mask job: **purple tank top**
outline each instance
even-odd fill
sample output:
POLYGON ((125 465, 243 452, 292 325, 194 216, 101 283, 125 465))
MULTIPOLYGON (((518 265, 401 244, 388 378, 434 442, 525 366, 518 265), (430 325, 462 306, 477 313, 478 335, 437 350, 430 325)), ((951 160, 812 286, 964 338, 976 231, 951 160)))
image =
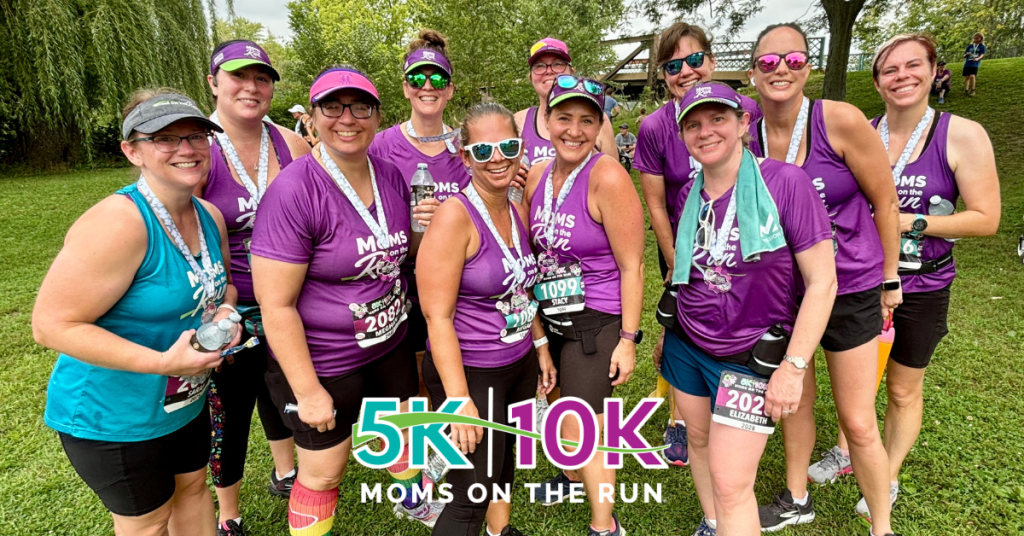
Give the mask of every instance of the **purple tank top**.
MULTIPOLYGON (((514 315, 514 308, 528 308, 529 303, 523 303, 509 291, 513 277, 513 271, 503 254, 500 247, 478 211, 463 193, 455 196, 466 208, 480 237, 479 251, 465 261, 453 319, 464 366, 483 368, 496 368, 516 362, 527 354, 532 346, 530 330, 533 315, 514 315)), ((516 221, 524 256, 519 257, 513 244, 508 248, 526 270, 527 279, 524 286, 526 290, 532 287, 537 277, 537 264, 529 245, 529 237, 524 226, 516 221)), ((513 216, 517 212, 511 207, 513 216)))
POLYGON ((524 141, 525 154, 528 156, 531 165, 555 157, 555 151, 550 140, 542 137, 539 133, 537 127, 537 121, 542 119, 538 117, 538 107, 535 106, 528 109, 526 115, 522 131, 522 137, 524 141))
POLYGON ((411 179, 419 163, 426 163, 429 171, 435 182, 435 198, 442 202, 451 196, 458 193, 470 183, 471 176, 458 154, 453 154, 446 150, 434 156, 427 156, 412 145, 403 132, 403 123, 399 123, 377 134, 369 149, 369 153, 391 162, 400 170, 407 185, 411 186, 411 179))
POLYGON ((621 314, 620 274, 604 227, 592 219, 588 207, 589 180, 592 169, 599 160, 608 156, 598 152, 580 172, 556 217, 553 244, 548 244, 545 237, 544 194, 553 160, 548 163, 543 176, 531 200, 530 213, 530 235, 539 259, 546 252, 553 252, 557 265, 578 263, 581 273, 586 307, 601 312, 612 314, 621 314))
MULTIPOLYGON (((211 148, 212 163, 207 182, 202 197, 217 207, 224 216, 227 229, 232 281, 238 292, 239 302, 255 303, 248 253, 248 245, 251 240, 257 205, 246 188, 236 182, 231 173, 232 166, 215 138, 211 148)), ((265 122, 263 127, 268 129, 272 146, 280 168, 282 172, 292 161, 292 156, 286 141, 276 127, 265 122)))
MULTIPOLYGON (((811 179, 812 183, 826 207, 832 227, 838 287, 838 295, 852 294, 877 287, 884 281, 883 269, 884 255, 872 215, 872 210, 855 177, 841 157, 835 153, 829 141, 823 113, 823 102, 811 101, 810 126, 807 133, 809 148, 807 156, 801 167, 811 179)), ((757 142, 752 144, 753 152, 759 156, 764 156, 763 144, 767 142, 758 136, 757 142)), ((760 133, 759 124, 755 130, 760 133)))
MULTIPOLYGON (((897 192, 900 200, 900 211, 904 213, 919 214, 927 214, 931 199, 935 196, 948 201, 955 206, 960 198, 954 172, 949 168, 947 152, 947 138, 951 114, 938 112, 928 134, 923 151, 916 160, 907 164, 903 171, 902 176, 896 183, 897 192)), ((904 292, 927 292, 941 289, 951 284, 955 276, 955 264, 951 263, 930 274, 901 276, 901 283, 904 292)), ((926 236, 920 242, 920 257, 923 262, 941 258, 951 251, 954 244, 941 238, 926 236)), ((881 116, 874 118, 872 124, 877 128, 881 116)))

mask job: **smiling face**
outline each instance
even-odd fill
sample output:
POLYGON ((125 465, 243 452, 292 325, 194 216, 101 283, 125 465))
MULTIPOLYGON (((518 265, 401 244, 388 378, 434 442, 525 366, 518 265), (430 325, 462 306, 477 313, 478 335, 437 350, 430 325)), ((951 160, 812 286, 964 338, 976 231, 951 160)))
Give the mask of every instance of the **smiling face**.
POLYGON ((562 160, 570 163, 582 161, 593 149, 601 129, 601 121, 604 113, 593 103, 581 97, 567 99, 549 110, 546 119, 546 125, 550 134, 550 139, 558 157, 562 160))
MULTIPOLYGON (((206 178, 209 172, 211 160, 209 147, 202 149, 194 149, 186 138, 181 143, 175 152, 167 153, 160 151, 152 141, 121 141, 121 148, 126 157, 136 166, 144 169, 147 175, 174 187, 180 187, 187 190, 192 190, 206 178)), ((190 118, 176 122, 153 134, 133 133, 130 138, 147 138, 165 135, 185 137, 198 133, 207 133, 210 129, 205 125, 190 118)))
MULTIPOLYGON (((775 102, 784 102, 788 100, 802 97, 803 89, 810 72, 809 65, 797 71, 790 70, 785 61, 781 61, 776 70, 770 73, 764 73, 759 69, 753 66, 748 72, 748 76, 754 81, 756 89, 763 99, 775 102)), ((807 44, 801 35, 796 30, 786 27, 779 27, 764 35, 757 47, 754 56, 759 57, 766 54, 776 54, 784 56, 792 51, 807 51, 807 44)))
POLYGON ((735 109, 721 104, 712 103, 701 105, 686 114, 681 123, 681 130, 683 139, 691 156, 705 167, 714 167, 739 154, 742 147, 742 138, 749 125, 749 114, 744 113, 742 120, 738 118, 735 109))
MULTIPOLYGON (((684 61, 680 72, 673 76, 663 69, 666 84, 671 94, 677 99, 681 99, 692 86, 701 81, 710 81, 715 68, 715 62, 710 53, 705 53, 704 64, 694 70, 684 61)), ((682 59, 694 53, 704 51, 699 42, 691 36, 684 36, 678 41, 671 60, 682 59)))
MULTIPOLYGON (((463 148, 460 152, 464 164, 470 168, 472 175, 472 180, 476 188, 491 191, 507 190, 519 169, 518 159, 508 159, 495 147, 490 160, 484 163, 476 162, 468 152, 463 148)), ((468 146, 480 142, 498 143, 504 140, 517 137, 514 121, 509 117, 493 114, 478 118, 462 126, 468 130, 468 146)))
POLYGON ((875 87, 887 106, 904 109, 928 100, 931 86, 935 73, 935 68, 929 60, 925 46, 911 40, 898 45, 892 49, 880 67, 878 77, 875 81, 875 87))
POLYGON ((314 123, 320 140, 336 154, 343 157, 361 159, 365 157, 368 148, 373 140, 380 123, 380 110, 375 108, 368 119, 358 119, 353 116, 351 108, 344 108, 342 115, 336 118, 325 116, 321 107, 330 103, 351 104, 361 103, 371 105, 377 104, 365 92, 354 89, 342 89, 326 96, 313 108, 314 123))
POLYGON ((403 81, 403 88, 404 96, 409 99, 414 112, 422 116, 436 116, 443 113, 448 102, 453 97, 454 85, 450 81, 446 88, 439 90, 434 88, 429 80, 430 75, 437 73, 445 74, 442 70, 432 66, 425 66, 412 71, 412 73, 422 73, 429 78, 422 88, 417 89, 409 85, 407 81, 403 81))
POLYGON ((272 78, 265 68, 258 65, 251 65, 231 72, 219 69, 215 76, 208 76, 208 81, 216 101, 218 117, 229 117, 244 120, 261 120, 269 110, 274 91, 274 83, 272 78))
POLYGON ((546 99, 557 76, 561 74, 574 74, 576 70, 561 57, 553 53, 547 53, 539 56, 531 66, 530 75, 530 79, 533 86, 538 97, 542 101, 546 99), (547 67, 543 73, 539 74, 534 74, 532 68, 537 64, 552 64, 554 63, 567 63, 566 67, 564 71, 560 73, 556 72, 553 67, 547 67))

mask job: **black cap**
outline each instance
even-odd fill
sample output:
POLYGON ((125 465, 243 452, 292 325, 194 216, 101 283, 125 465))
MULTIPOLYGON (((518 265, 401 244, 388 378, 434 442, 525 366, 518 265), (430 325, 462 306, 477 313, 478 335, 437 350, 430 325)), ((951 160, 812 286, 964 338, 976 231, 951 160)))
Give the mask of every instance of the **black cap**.
POLYGON ((146 134, 152 134, 180 120, 187 119, 192 119, 200 122, 217 132, 223 132, 222 128, 205 116, 195 103, 187 97, 172 92, 155 96, 141 103, 130 112, 123 122, 122 127, 123 139, 127 140, 134 130, 146 134))

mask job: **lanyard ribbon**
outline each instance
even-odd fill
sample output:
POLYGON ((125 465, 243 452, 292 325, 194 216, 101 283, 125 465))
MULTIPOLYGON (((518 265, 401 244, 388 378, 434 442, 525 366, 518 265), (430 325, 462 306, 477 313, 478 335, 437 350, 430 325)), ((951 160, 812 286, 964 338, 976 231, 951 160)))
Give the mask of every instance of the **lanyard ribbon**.
POLYGON ((511 222, 511 231, 513 244, 519 259, 513 255, 498 231, 487 209, 471 182, 464 191, 465 194, 480 215, 488 229, 498 244, 504 257, 512 267, 514 278, 513 287, 524 285, 526 278, 525 269, 520 265, 519 260, 523 258, 520 237, 517 224, 517 213, 514 207, 509 203, 511 222))
POLYGON ((564 183, 553 208, 552 204, 554 196, 553 191, 553 176, 555 165, 553 161, 550 167, 545 185, 544 202, 544 235, 547 243, 547 247, 551 248, 554 242, 554 233, 556 217, 560 209, 572 188, 576 178, 581 171, 589 162, 593 156, 592 151, 569 175, 564 183))
POLYGON ((258 204, 267 188, 268 177, 269 141, 268 127, 261 124, 261 140, 257 168, 258 177, 255 184, 250 177, 229 137, 223 133, 215 133, 218 143, 236 171, 242 184, 248 192, 253 200, 258 204))
POLYGON ((320 155, 326 169, 372 233, 378 243, 378 247, 382 248, 386 253, 390 246, 388 225, 386 219, 385 209, 380 196, 373 165, 367 158, 377 215, 376 222, 347 179, 320 143, 320 155))
MULTIPOLYGON (((928 106, 924 115, 917 125, 892 170, 894 181, 898 184, 903 172, 921 137, 934 115, 934 110, 928 106)), ((883 116, 880 122, 879 130, 880 136, 887 151, 889 148, 890 134, 886 116, 883 116)))
POLYGON ((420 143, 431 143, 440 141, 444 141, 450 153, 455 154, 456 150, 451 140, 451 139, 459 135, 460 129, 451 130, 449 127, 443 125, 442 134, 435 136, 427 136, 421 137, 417 136, 416 132, 411 120, 406 123, 406 131, 408 135, 420 143))
MULTIPOLYGON (((809 99, 803 96, 803 99, 788 149, 785 162, 789 164, 795 164, 796 159, 803 136, 808 117, 809 107, 809 99)), ((764 142, 764 154, 765 158, 770 158, 768 154, 768 138, 766 128, 766 120, 762 119, 761 128, 761 135, 764 142)))

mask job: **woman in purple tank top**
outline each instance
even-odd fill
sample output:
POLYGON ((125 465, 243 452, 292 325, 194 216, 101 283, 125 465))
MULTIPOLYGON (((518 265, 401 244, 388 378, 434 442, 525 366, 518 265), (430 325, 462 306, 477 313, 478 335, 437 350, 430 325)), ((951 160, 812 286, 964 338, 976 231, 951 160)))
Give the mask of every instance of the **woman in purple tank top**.
MULTIPOLYGON (((243 313, 258 314, 258 306, 253 293, 249 249, 257 206, 267 187, 292 160, 309 153, 309 146, 293 132, 262 120, 270 107, 276 81, 280 78, 263 49, 251 41, 235 40, 221 43, 213 51, 208 82, 216 103, 216 120, 225 131, 215 135, 210 174, 195 190, 195 195, 213 203, 224 215, 227 226, 233 279, 239 294, 239 307, 243 313)), ((287 497, 295 477, 291 432, 281 420, 271 401, 264 379, 267 360, 266 341, 263 337, 262 344, 227 358, 223 367, 213 374, 209 399, 214 429, 210 460, 210 469, 219 505, 218 534, 233 536, 243 533, 239 495, 247 451, 252 410, 258 406, 260 418, 274 458, 274 467, 268 480, 271 494, 287 497)), ((252 335, 264 335, 254 329, 252 335)))
MULTIPOLYGON (((435 409, 451 397, 467 397, 471 400, 458 412, 463 415, 488 418, 496 423, 509 424, 508 405, 531 399, 537 390, 539 370, 546 380, 555 373, 531 290, 537 277, 537 264, 528 240, 526 209, 508 201, 509 189, 518 171, 522 145, 511 113, 499 104, 479 104, 469 110, 461 126, 462 160, 472 171, 472 183, 442 205, 432 221, 416 263, 423 306, 429 332, 428 349, 423 362, 423 375, 435 409)), ((477 469, 452 470, 447 476, 454 497, 434 525, 433 535, 478 536, 487 513, 489 534, 507 534, 508 518, 488 511, 488 502, 476 503, 469 499, 469 487, 481 483, 487 490, 513 484, 515 435, 496 432, 492 443, 479 427, 452 424, 452 437, 477 469), (489 452, 495 462, 486 472, 481 469, 489 463, 489 452)), ((546 381, 545 393, 554 388, 554 381, 546 381)))
MULTIPOLYGON (((541 319, 551 339, 551 352, 557 368, 561 396, 579 398, 592 406, 601 419, 604 399, 611 396, 615 386, 628 382, 634 368, 636 344, 643 338, 639 326, 643 295, 643 211, 634 185, 616 158, 595 151, 595 145, 605 119, 603 111, 603 83, 566 74, 558 76, 547 98, 546 120, 556 155, 550 163, 530 169, 525 202, 529 208, 530 234, 541 272, 534 293, 539 302, 541 319)), ((590 535, 617 536, 623 533, 609 503, 593 499, 590 535)), ((596 456, 578 472, 588 489, 615 482, 615 469, 604 466, 604 457, 596 456)), ((548 505, 568 495, 573 474, 564 472, 535 489, 536 498, 548 505), (547 489, 558 490, 556 495, 549 494, 547 489)), ((562 425, 562 436, 571 439, 579 437, 577 421, 567 418, 562 425)))
MULTIPOLYGON (((759 91, 764 117, 756 129, 755 154, 798 165, 807 173, 824 203, 831 219, 838 286, 837 298, 820 344, 825 351, 841 428, 850 433, 853 459, 857 466, 858 484, 877 515, 873 517, 872 531, 875 536, 890 534, 887 459, 878 428, 875 407, 878 338, 884 318, 902 301, 897 268, 899 247, 897 198, 881 144, 861 112, 850 104, 825 100, 810 102, 803 93, 810 70, 806 36, 797 24, 772 25, 761 32, 754 47, 749 75, 759 91)), ((778 530, 787 525, 812 522, 815 513, 807 491, 808 468, 815 441, 813 403, 816 395, 812 361, 811 373, 807 374, 799 411, 783 423, 787 468, 787 488, 778 494, 774 502, 760 508, 764 530, 778 530)))
MULTIPOLYGON (((922 421, 924 374, 936 347, 948 331, 946 323, 951 284, 956 274, 952 251, 956 238, 995 234, 1001 213, 999 185, 992 146, 983 127, 974 121, 947 113, 936 112, 929 107, 929 84, 935 70, 937 55, 934 40, 921 34, 901 34, 890 39, 879 48, 872 67, 875 86, 886 105, 886 114, 872 120, 887 149, 900 204, 901 257, 900 270, 904 301, 892 314, 895 336, 889 358, 886 380, 889 402, 885 420, 891 486, 895 498, 901 465, 916 441, 922 421), (965 211, 953 213, 959 197, 965 202, 965 211)), ((832 478, 849 465, 847 441, 841 431, 838 443, 812 471, 832 478)), ((863 498, 856 508, 861 515, 871 516, 863 498)))

